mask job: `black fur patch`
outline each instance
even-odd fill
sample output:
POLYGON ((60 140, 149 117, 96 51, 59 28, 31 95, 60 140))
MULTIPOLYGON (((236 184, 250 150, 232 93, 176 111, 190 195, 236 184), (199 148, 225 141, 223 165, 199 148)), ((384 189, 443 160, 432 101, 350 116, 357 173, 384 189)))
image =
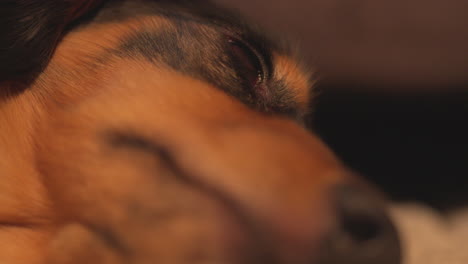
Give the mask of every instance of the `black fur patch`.
POLYGON ((67 1, 46 1, 24 0, 5 0, 0 2, 0 80, 19 78, 32 72, 37 71, 47 62, 63 30, 67 12, 70 3, 67 1))
POLYGON ((2 0, 0 3, 0 81, 19 81, 26 83, 34 78, 47 64, 58 42, 70 26, 75 20, 83 15, 90 15, 95 8, 101 4, 102 0, 50 0, 46 1, 28 0, 2 0))

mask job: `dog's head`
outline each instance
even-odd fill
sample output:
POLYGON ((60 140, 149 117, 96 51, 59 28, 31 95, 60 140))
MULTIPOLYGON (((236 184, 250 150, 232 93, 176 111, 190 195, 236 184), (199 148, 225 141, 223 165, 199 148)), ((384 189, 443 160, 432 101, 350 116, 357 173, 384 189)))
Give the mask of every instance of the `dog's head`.
MULTIPOLYGON (((399 247, 395 232, 378 197, 356 180, 313 133, 304 127, 314 90, 310 77, 287 47, 271 41, 227 11, 204 2, 176 1, 99 1, 63 1, 63 6, 50 6, 48 1, 10 1, 10 12, 5 17, 31 26, 13 30, 3 29, 8 52, 2 52, 3 86, 0 100, 1 126, 8 126, 10 133, 0 133, 0 142, 14 150, 11 160, 17 162, 5 170, 21 178, 25 170, 37 180, 33 188, 26 184, 21 185, 13 179, 11 186, 38 194, 29 212, 14 216, 15 209, 0 216, 6 227, 15 226, 15 221, 31 224, 46 242, 29 248, 18 247, 25 251, 38 251, 34 261, 43 256, 48 263, 175 263, 244 263, 391 264, 399 262, 399 247), (78 21, 70 22, 89 9, 94 9, 78 21)), ((19 259, 0 251, 0 256, 14 264, 19 259)))

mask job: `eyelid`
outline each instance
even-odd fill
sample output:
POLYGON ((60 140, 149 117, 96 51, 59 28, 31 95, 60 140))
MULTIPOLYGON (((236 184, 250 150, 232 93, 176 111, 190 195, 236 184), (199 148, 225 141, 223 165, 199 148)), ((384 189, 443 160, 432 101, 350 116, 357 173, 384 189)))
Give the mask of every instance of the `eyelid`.
POLYGON ((248 42, 259 55, 259 58, 261 58, 262 67, 264 67, 265 71, 265 79, 269 80, 273 71, 272 55, 270 47, 266 39, 258 39, 261 37, 247 37, 248 42))
POLYGON ((255 54, 259 60, 260 63, 263 71, 263 75, 264 80, 269 80, 270 78, 271 70, 270 66, 268 62, 270 58, 269 54, 266 50, 261 47, 264 45, 259 45, 256 41, 250 40, 252 41, 244 41, 244 45, 245 43, 255 54))
POLYGON ((263 75, 262 78, 265 81, 270 80, 272 71, 273 72, 271 60, 271 54, 269 50, 265 48, 265 45, 260 44, 261 42, 256 40, 252 37, 244 36, 236 34, 227 34, 228 39, 238 42, 247 47, 257 58, 260 63, 262 70, 263 75))

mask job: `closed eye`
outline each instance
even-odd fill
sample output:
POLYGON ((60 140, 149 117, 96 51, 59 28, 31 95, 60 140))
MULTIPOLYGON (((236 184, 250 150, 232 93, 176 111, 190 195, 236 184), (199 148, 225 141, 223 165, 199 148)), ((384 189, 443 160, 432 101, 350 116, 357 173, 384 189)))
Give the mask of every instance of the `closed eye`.
POLYGON ((234 63, 237 64, 238 68, 247 80, 249 85, 254 86, 260 83, 264 80, 264 71, 259 54, 247 44, 239 40, 233 38, 229 38, 228 40, 234 63))
POLYGON ((255 96, 265 96, 265 84, 269 77, 268 66, 267 68, 264 56, 255 48, 247 42, 235 37, 228 36, 227 40, 230 54, 232 58, 232 62, 244 84, 255 96))

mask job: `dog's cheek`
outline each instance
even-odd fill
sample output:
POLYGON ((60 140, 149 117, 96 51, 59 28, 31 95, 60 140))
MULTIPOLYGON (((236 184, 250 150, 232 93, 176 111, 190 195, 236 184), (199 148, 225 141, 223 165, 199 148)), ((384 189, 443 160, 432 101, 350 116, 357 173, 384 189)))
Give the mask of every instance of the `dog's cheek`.
POLYGON ((113 251, 99 238, 94 234, 82 226, 77 224, 71 224, 60 230, 50 245, 49 252, 46 263, 51 264, 78 264, 89 263, 112 264, 121 264, 122 261, 117 254, 113 251))

